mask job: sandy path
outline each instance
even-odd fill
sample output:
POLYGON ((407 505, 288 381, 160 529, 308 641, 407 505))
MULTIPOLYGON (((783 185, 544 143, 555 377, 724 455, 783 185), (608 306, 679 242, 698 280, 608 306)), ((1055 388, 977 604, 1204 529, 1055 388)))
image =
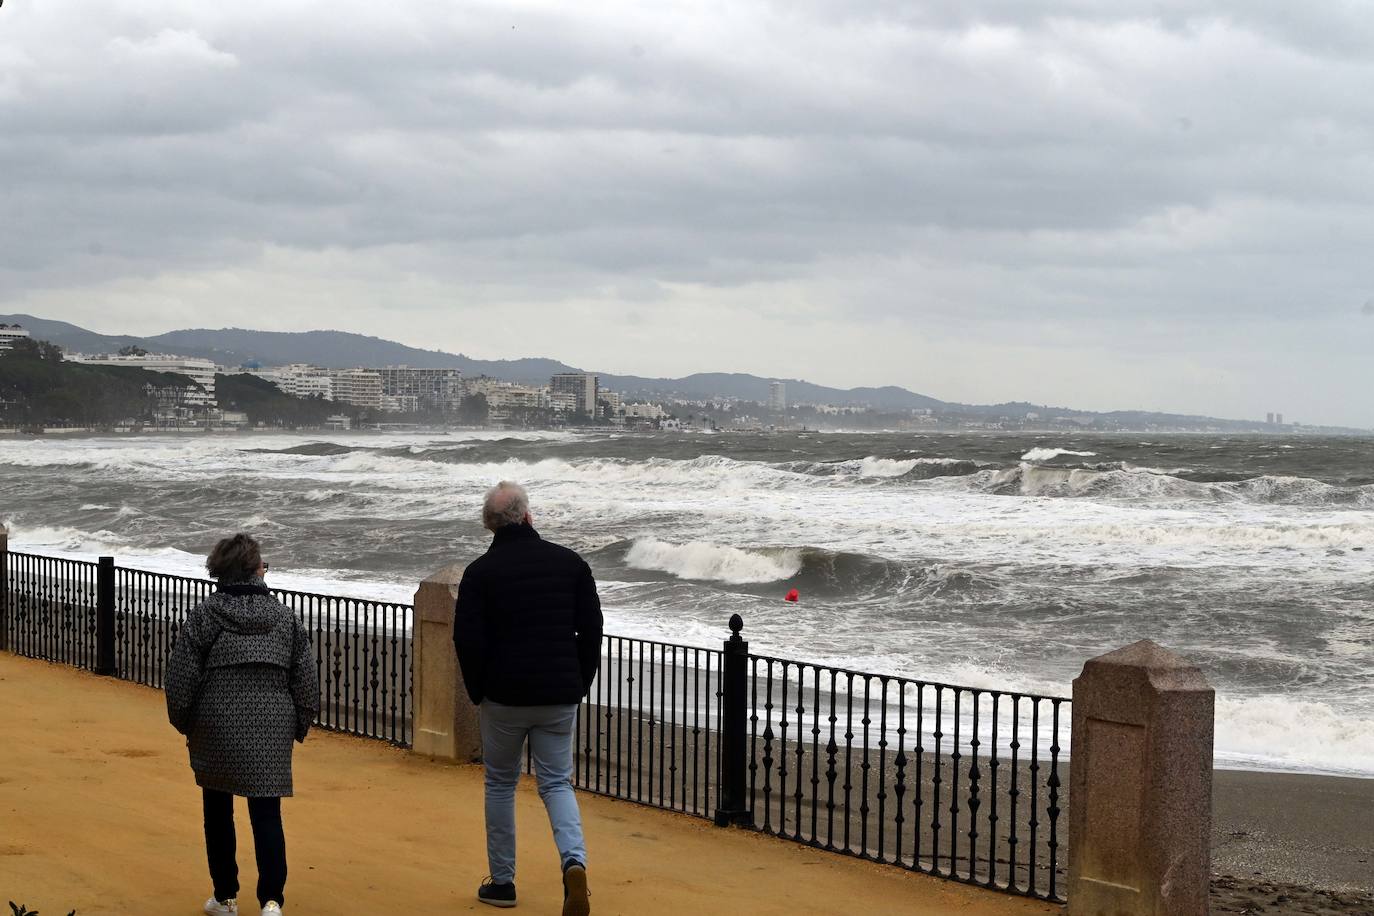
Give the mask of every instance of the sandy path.
MULTIPOLYGON (((166 724, 161 692, 57 666, 0 653, 0 906, 11 899, 50 914, 195 914, 209 891, 199 816, 199 801, 180 737, 166 724)), ((297 796, 283 805, 291 867, 287 912, 350 914, 495 912, 474 902, 472 893, 485 872, 480 768, 439 765, 374 741, 316 732, 296 754, 297 796)), ((1062 913, 1060 908, 831 855, 737 830, 720 830, 703 821, 583 795, 595 914, 747 914, 896 913, 913 916, 1062 913)), ((521 912, 558 913, 562 899, 554 849, 537 795, 526 784, 518 797, 521 912)), ((240 879, 249 893, 255 880, 245 808, 238 802, 240 879)))

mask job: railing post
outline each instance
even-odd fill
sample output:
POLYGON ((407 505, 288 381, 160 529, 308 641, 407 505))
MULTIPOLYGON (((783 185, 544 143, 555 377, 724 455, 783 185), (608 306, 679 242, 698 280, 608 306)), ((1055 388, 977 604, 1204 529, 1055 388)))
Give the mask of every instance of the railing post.
POLYGON ((1145 639, 1087 662, 1073 685, 1068 913, 1072 916, 1153 916, 1157 914, 1207 915, 1210 878, 1214 692, 1199 669, 1179 656, 1145 639))
POLYGON ((97 654, 95 672, 100 675, 115 676, 115 570, 113 557, 100 557, 98 561, 97 574, 96 643, 97 654))
POLYGON ((464 763, 480 761, 481 745, 479 711, 470 701, 457 660, 453 638, 456 597, 464 569, 459 563, 442 568, 421 583, 415 595, 412 630, 413 648, 413 711, 412 750, 419 753, 464 763))
POLYGON ((713 817, 717 827, 750 822, 753 816, 746 796, 748 696, 747 690, 748 642, 741 638, 743 619, 736 613, 728 622, 733 635, 724 642, 723 691, 723 733, 721 737, 721 784, 719 788, 719 805, 713 817))
POLYGON ((8 581, 8 530, 0 524, 0 651, 9 651, 9 604, 8 581))

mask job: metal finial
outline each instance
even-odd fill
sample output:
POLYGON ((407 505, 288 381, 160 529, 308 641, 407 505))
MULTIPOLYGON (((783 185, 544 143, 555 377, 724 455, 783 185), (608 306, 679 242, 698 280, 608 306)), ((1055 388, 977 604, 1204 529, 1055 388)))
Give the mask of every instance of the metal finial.
POLYGON ((729 627, 732 633, 736 636, 738 636, 742 630, 744 624, 742 618, 739 614, 733 614, 729 621, 729 627))

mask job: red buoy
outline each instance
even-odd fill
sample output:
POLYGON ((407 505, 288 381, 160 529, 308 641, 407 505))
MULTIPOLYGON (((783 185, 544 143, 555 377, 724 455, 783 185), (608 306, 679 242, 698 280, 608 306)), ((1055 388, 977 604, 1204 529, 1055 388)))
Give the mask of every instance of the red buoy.
POLYGON ((785 596, 785 600, 789 602, 799 602, 799 592, 796 588, 792 588, 785 596))

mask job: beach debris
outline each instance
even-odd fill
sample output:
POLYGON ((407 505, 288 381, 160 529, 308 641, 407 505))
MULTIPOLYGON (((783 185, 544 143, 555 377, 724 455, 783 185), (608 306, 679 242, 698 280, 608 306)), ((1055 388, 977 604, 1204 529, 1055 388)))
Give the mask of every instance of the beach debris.
POLYGON ((787 592, 784 600, 788 602, 799 602, 799 593, 798 589, 794 588, 787 592))

